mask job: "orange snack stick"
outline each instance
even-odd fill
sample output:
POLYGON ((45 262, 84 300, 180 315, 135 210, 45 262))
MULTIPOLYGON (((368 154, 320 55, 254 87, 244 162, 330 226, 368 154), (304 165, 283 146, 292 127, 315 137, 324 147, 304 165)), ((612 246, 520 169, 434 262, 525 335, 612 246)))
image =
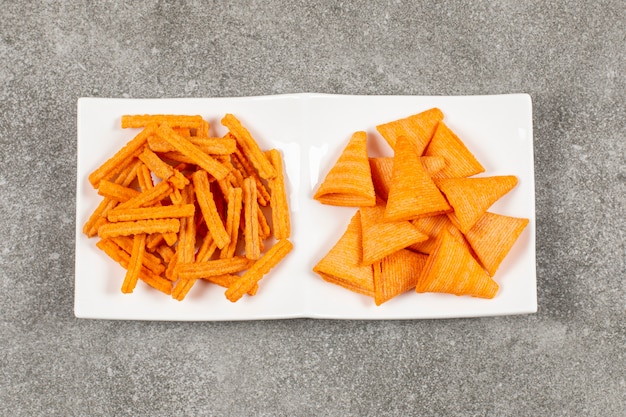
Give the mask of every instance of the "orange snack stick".
POLYGON ((503 260, 509 252, 518 238, 530 221, 525 218, 517 218, 488 212, 487 211, 465 235, 477 258, 492 278, 503 260))
POLYGON ((244 232, 245 256, 249 259, 255 260, 260 258, 261 255, 259 231, 259 218, 257 213, 259 209, 256 196, 257 190, 256 185, 253 178, 249 177, 244 180, 243 189, 244 232))
POLYGON ((217 210, 216 204, 211 190, 207 173, 203 170, 199 170, 192 174, 192 180, 195 190, 199 206, 209 231, 218 248, 223 249, 230 241, 230 236, 225 227, 217 210))
POLYGON ((226 259, 219 259, 202 262, 182 263, 178 265, 178 274, 181 279, 195 279, 206 278, 212 276, 227 274, 231 274, 243 271, 251 267, 254 261, 241 256, 236 256, 226 259))
POLYGON ((176 188, 181 189, 189 183, 189 181, 170 165, 166 163, 157 155, 146 147, 143 152, 139 156, 139 158, 155 175, 163 180, 167 180, 173 184, 176 188))
POLYGON ((231 172, 237 176, 239 181, 238 184, 242 184, 243 178, 252 177, 254 180, 258 189, 257 193, 259 204, 266 206, 270 199, 270 195, 267 189, 263 183, 258 173, 252 164, 245 156, 238 147, 232 155, 232 164, 235 169, 231 172))
POLYGON ((450 213, 450 217, 453 222, 463 233, 467 233, 478 220, 487 210, 490 206, 516 186, 518 181, 515 176, 495 176, 491 177, 471 178, 449 178, 435 179, 436 184, 445 195, 449 203, 454 209, 454 213, 450 213))
MULTIPOLYGON (((178 239, 178 244, 176 250, 177 261, 179 265, 181 264, 193 262, 195 257, 196 229, 196 225, 194 216, 192 213, 191 215, 180 219, 180 227, 178 239)), ((187 204, 193 205, 195 201, 195 195, 193 191, 193 186, 189 185, 182 190, 183 201, 187 204)), ((173 280, 177 279, 177 269, 174 269, 172 277, 173 280)))
POLYGON ((423 112, 401 119, 376 126, 378 131, 392 148, 395 149, 397 139, 402 136, 406 137, 415 144, 415 150, 420 157, 430 141, 435 131, 437 124, 445 117, 439 108, 433 108, 423 112))
POLYGON ((209 233, 204 238, 196 254, 195 262, 205 262, 210 260, 212 256, 215 252, 217 248, 217 244, 215 242, 213 238, 209 233))
POLYGON ((202 117, 198 115, 163 115, 165 114, 153 115, 123 115, 121 118, 121 128, 139 128, 147 126, 151 124, 161 125, 161 124, 165 123, 174 128, 197 128, 201 127, 204 121, 202 117))
POLYGON ((364 265, 362 261, 362 247, 363 243, 362 236, 361 213, 358 211, 352 218, 345 232, 337 242, 331 249, 315 266, 312 270, 316 273, 323 279, 352 291, 369 296, 374 296, 373 270, 371 265, 364 265))
POLYGON ((245 157, 251 162, 258 172, 261 177, 265 179, 273 178, 276 174, 275 170, 250 133, 233 114, 226 114, 221 122, 230 132, 235 138, 245 157))
POLYGON ((238 240, 242 206, 242 188, 230 188, 228 198, 226 229, 229 233, 230 243, 220 250, 220 258, 229 258, 233 256, 236 249, 238 240))
POLYGON ((448 293, 458 295, 469 295, 482 298, 493 298, 497 293, 499 286, 486 272, 483 268, 473 257, 466 247, 447 231, 443 230, 433 251, 430 255, 420 275, 416 288, 416 292, 433 292, 448 293))
POLYGON ((172 193, 172 188, 168 182, 160 182, 154 187, 141 192, 132 198, 118 205, 115 209, 137 208, 152 205, 164 199, 172 193))
POLYGON ((181 279, 176 282, 172 291, 172 297, 178 301, 182 301, 186 296, 194 285, 197 280, 193 279, 187 280, 183 280, 181 279))
POLYGON ((486 171, 480 163, 453 131, 444 123, 440 122, 430 142, 424 152, 424 155, 435 156, 441 156, 445 159, 446 163, 445 167, 433 176, 439 178, 458 178, 471 176, 486 171))
POLYGON ((108 215, 108 220, 112 222, 141 220, 171 218, 179 218, 193 216, 195 211, 195 208, 193 204, 184 204, 180 205, 159 206, 123 209, 111 210, 108 215))
POLYGON ((107 180, 101 180, 99 184, 98 194, 111 200, 119 202, 125 202, 139 195, 139 192, 131 188, 111 182, 107 180))
POLYGON ((140 234, 134 235, 133 240, 133 244, 130 256, 128 268, 122 285, 122 293, 132 293, 139 278, 139 274, 142 266, 145 249, 146 234, 140 234))
POLYGON ((362 207, 367 206, 374 206, 376 202, 374 187, 371 174, 366 145, 367 138, 366 131, 355 132, 337 160, 314 195, 314 199, 324 204, 342 206, 362 207))
POLYGON ((177 150, 188 157, 197 165, 201 167, 218 180, 225 178, 228 174, 229 170, 212 157, 202 151, 188 140, 178 135, 167 125, 162 125, 156 130, 155 134, 165 140, 177 150))
POLYGON ((399 250, 407 247, 417 242, 426 240, 428 236, 422 233, 408 221, 384 222, 385 203, 380 199, 376 207, 364 207, 360 209, 361 216, 363 247, 363 258, 362 263, 365 265, 370 265, 399 250))
MULTIPOLYGON (((143 265, 151 271, 158 275, 162 274, 165 270, 165 267, 158 257, 146 251, 145 250, 143 255, 142 260, 143 265)), ((134 237, 124 236, 109 238, 126 252, 132 256, 133 250, 133 245, 134 237)), ((147 246, 145 243, 144 245, 147 250, 147 246)))
POLYGON ((417 150, 413 142, 401 135, 397 140, 394 158, 392 180, 389 191, 385 213, 385 221, 409 220, 420 217, 444 213, 452 210, 448 203, 426 171, 420 161, 417 150))
POLYGON ((157 220, 144 220, 125 222, 108 223, 101 226, 98 231, 98 235, 102 238, 106 238, 118 236, 127 236, 142 233, 155 233, 178 232, 180 225, 179 219, 159 219, 157 220))
MULTIPOLYGON (((124 268, 128 268, 130 260, 130 255, 128 254, 117 245, 109 239, 102 239, 96 243, 96 246, 103 251, 110 257, 117 262, 124 268)), ((150 286, 170 296, 172 290, 172 286, 171 282, 152 272, 144 267, 140 267, 139 278, 140 279, 150 286)))
POLYGON ((149 189, 154 188, 154 182, 149 168, 143 163, 141 163, 138 169, 137 174, 137 178, 141 191, 145 191, 149 189))
POLYGON ((275 148, 267 152, 269 159, 276 171, 277 175, 268 181, 270 192, 270 204, 272 208, 272 221, 274 238, 278 240, 290 238, 291 226, 287 195, 285 188, 285 181, 282 160, 280 152, 275 148))
POLYGON ((374 294, 374 300, 376 305, 380 305, 398 295, 415 288, 421 271, 425 265, 428 256, 403 249, 393 253, 377 262, 373 264, 374 294))
POLYGON ((153 135, 155 133, 156 125, 150 124, 145 128, 114 155, 98 168, 89 175, 88 179, 94 188, 98 188, 100 181, 110 175, 117 170, 121 168, 122 164, 130 157, 144 146, 149 136, 153 135))
MULTIPOLYGON (((240 278, 240 276, 231 274, 222 274, 224 275, 219 275, 204 277, 203 279, 207 281, 218 285, 222 287, 227 288, 234 284, 234 282, 240 278)), ((255 295, 258 289, 258 283, 255 283, 253 287, 249 290, 247 294, 252 296, 255 295)))
MULTIPOLYGON (((118 204, 118 201, 107 197, 105 197, 91 215, 83 227, 83 232, 89 237, 96 237, 99 226, 107 222, 107 218, 108 212, 118 204)), ((126 187, 132 183, 139 173, 139 169, 142 164, 139 160, 133 160, 123 169, 115 180, 115 183, 121 186, 126 187)))
POLYGON ((279 241, 275 244, 259 259, 254 262, 247 271, 226 290, 225 295, 231 302, 235 302, 254 287, 254 286, 294 248, 290 241, 285 239, 279 241))
POLYGON ((165 263, 169 265, 175 253, 173 249, 169 246, 167 244, 163 244, 156 247, 155 250, 161 257, 165 263))

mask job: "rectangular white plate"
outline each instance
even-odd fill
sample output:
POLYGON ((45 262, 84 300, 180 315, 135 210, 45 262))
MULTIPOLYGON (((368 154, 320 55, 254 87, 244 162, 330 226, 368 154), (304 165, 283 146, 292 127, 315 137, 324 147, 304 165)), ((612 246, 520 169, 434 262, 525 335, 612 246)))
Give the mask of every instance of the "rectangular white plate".
POLYGON ((75 316, 83 318, 156 320, 243 320, 305 317, 347 319, 401 319, 444 318, 533 313, 537 311, 535 249, 535 205, 533 151, 532 108, 530 96, 523 94, 484 96, 346 96, 315 94, 296 94, 276 96, 229 98, 175 99, 122 99, 82 98, 78 100, 77 202, 75 292, 75 316), (101 198, 87 181, 88 175, 135 135, 137 129, 120 129, 121 114, 199 114, 209 121, 215 135, 226 133, 219 120, 227 113, 234 113, 250 131, 263 149, 278 148, 283 152, 292 217, 292 239, 295 250, 261 282, 257 295, 232 303, 225 299, 223 288, 199 281, 181 303, 140 282, 132 295, 120 293, 124 270, 95 247, 97 238, 88 239, 80 230, 101 198), (353 132, 363 130, 367 131, 371 155, 391 155, 391 151, 375 129, 376 125, 423 111, 438 106, 445 115, 444 121, 455 131, 486 169, 485 175, 517 175, 519 185, 492 207, 489 211, 529 219, 529 223, 494 277, 501 287, 496 297, 490 300, 441 294, 419 294, 410 291, 377 307, 371 299, 326 282, 311 271, 313 267, 335 243, 344 231, 355 209, 324 206, 311 198, 316 188, 337 158, 353 132))

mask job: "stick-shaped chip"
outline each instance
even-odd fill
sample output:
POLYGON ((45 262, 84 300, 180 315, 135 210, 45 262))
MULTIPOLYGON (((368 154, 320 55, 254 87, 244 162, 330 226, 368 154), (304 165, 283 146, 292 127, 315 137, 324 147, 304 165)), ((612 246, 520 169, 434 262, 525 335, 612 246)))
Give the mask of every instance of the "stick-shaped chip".
POLYGON ((185 138, 177 134, 167 125, 162 125, 156 130, 155 134, 168 142, 178 151, 190 158, 193 162, 201 167, 218 180, 222 179, 228 175, 229 170, 212 157, 201 150, 185 138))
MULTIPOLYGON (((128 269, 130 259, 130 255, 109 239, 102 239, 96 243, 96 246, 105 252, 110 257, 117 262, 124 268, 128 269)), ((139 279, 140 279, 150 286, 170 296, 172 289, 172 285, 170 281, 155 274, 146 268, 142 267, 139 274, 139 279)))
POLYGON ((101 238, 105 238, 119 236, 128 236, 141 233, 157 233, 178 232, 180 227, 180 223, 178 219, 159 219, 157 220, 144 220, 125 222, 110 223, 102 225, 99 229, 98 233, 101 238))
POLYGON ((123 293, 132 293, 138 280, 143 261, 145 250, 146 233, 142 233, 133 236, 133 244, 128 267, 121 289, 123 293))
POLYGON ((98 188, 100 181, 105 178, 121 166, 125 160, 126 160, 139 150, 146 144, 148 137, 155 134, 156 124, 150 124, 137 135, 122 148, 112 157, 97 169, 89 175, 88 179, 94 188, 98 188))
POLYGON ((249 291, 274 267, 293 249, 293 245, 289 240, 285 239, 277 242, 259 259, 236 281, 226 290, 225 295, 231 302, 235 302, 240 299, 243 295, 249 291))
POLYGON ((233 114, 226 114, 221 122, 230 132, 235 138, 247 159, 251 162, 258 172, 261 177, 265 179, 273 178, 276 174, 276 172, 274 168, 250 133, 233 114))
POLYGON ((169 218, 179 218, 193 216, 194 214, 195 208, 193 204, 184 204, 180 205, 158 206, 113 210, 107 215, 110 222, 128 221, 169 218))
POLYGON ((216 204, 211 190, 207 173, 203 170, 199 170, 192 174, 192 179, 196 194, 197 200, 209 231, 218 248, 223 249, 230 241, 230 237, 217 210, 216 204))
POLYGON ((139 128, 153 124, 160 125, 166 122, 170 127, 197 128, 201 127, 204 121, 202 117, 198 115, 177 115, 162 114, 158 115, 123 115, 121 118, 121 128, 139 128))
POLYGON ((259 218, 257 212, 259 209, 257 201, 257 191, 256 184, 253 178, 249 177, 244 180, 243 189, 244 227, 245 256, 249 259, 259 259, 260 255, 259 218))
POLYGON ((267 181, 270 189, 270 204, 272 208, 272 221, 274 238, 278 240, 289 238, 291 229, 290 217, 286 190, 285 189, 285 180, 281 154, 277 149, 272 149, 266 153, 269 159, 276 171, 277 175, 273 178, 267 181))

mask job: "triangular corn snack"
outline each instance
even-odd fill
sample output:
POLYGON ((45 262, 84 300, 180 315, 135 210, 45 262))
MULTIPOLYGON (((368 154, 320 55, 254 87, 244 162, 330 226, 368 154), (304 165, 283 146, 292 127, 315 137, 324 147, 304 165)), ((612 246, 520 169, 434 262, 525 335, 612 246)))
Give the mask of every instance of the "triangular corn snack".
POLYGON ((380 198, 375 207, 364 207, 360 209, 361 215, 363 247, 363 265, 370 265, 399 250, 407 247, 417 242, 426 240, 428 236, 420 232, 408 221, 384 222, 385 204, 380 198))
POLYGON ((415 288, 420 274, 427 261, 427 256, 404 249, 402 249, 384 258, 373 265, 374 275, 374 298, 376 305, 380 305, 390 299, 411 289, 415 288))
POLYGON ((418 156, 422 154, 434 134, 437 124, 445 117, 439 108, 432 108, 423 112, 401 119, 376 126, 378 131, 393 149, 395 149, 397 139, 401 136, 407 137, 415 143, 418 156))
POLYGON ((355 132, 335 164, 329 172, 313 197, 324 204, 340 206, 349 206, 353 207, 372 206, 376 204, 375 194, 366 147, 366 131, 355 132))
POLYGON ((411 220, 411 224, 415 227, 422 233, 427 235, 428 239, 411 245, 407 249, 425 254, 430 254, 434 248, 438 236, 442 230, 446 229, 455 237, 464 243, 469 249, 470 247, 463 235, 453 224, 449 217, 445 214, 440 214, 442 215, 430 216, 411 220))
POLYGON ((454 209, 454 213, 450 217, 451 219, 463 233, 467 233, 471 228, 493 203, 511 190, 519 182, 515 176, 494 176, 492 177, 470 178, 451 178, 435 179, 435 182, 439 188, 445 195, 449 203, 454 209))
POLYGON ((393 169, 392 180, 389 191, 385 213, 385 221, 392 221, 409 220, 420 217, 448 212, 452 210, 439 190, 422 165, 418 152, 413 141, 402 136, 398 139, 393 162, 393 169))
MULTIPOLYGON (((390 184, 392 180, 393 162, 393 157, 370 157, 369 159, 372 178, 376 194, 383 199, 387 201, 390 184)), ((426 171, 431 177, 445 167, 445 159, 440 156, 421 156, 420 160, 426 171)))
POLYGON ((469 231, 465 236, 470 244, 479 260, 491 276, 493 276, 501 263, 508 253, 529 221, 528 219, 511 217, 488 212, 486 212, 469 231))
POLYGON ((360 212, 357 212, 352 218, 346 230, 342 236, 332 249, 328 252, 324 258, 320 260, 313 270, 325 280, 338 285, 355 292, 370 296, 374 296, 373 271, 371 265, 365 267, 362 263, 362 230, 360 212))
POLYGON ((446 125, 440 121, 433 137, 424 152, 424 155, 431 156, 442 156, 446 162, 446 166, 433 176, 436 178, 458 178, 471 176, 486 171, 480 163, 453 131, 446 125))
POLYGON ((484 298, 493 298, 497 293, 499 286, 486 272, 461 242, 451 235, 448 231, 443 230, 433 251, 429 256, 416 285, 416 293, 429 292, 448 293, 458 295, 469 295, 484 298))

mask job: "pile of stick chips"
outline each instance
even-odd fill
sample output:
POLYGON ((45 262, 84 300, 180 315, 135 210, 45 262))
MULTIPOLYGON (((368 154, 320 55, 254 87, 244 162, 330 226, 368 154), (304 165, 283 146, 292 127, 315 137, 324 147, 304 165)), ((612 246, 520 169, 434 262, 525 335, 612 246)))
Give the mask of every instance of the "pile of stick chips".
POLYGON ((89 181, 103 199, 84 226, 83 231, 89 237, 100 237, 97 246, 127 270, 120 290, 131 294, 139 280, 177 300, 183 300, 198 279, 226 287, 225 295, 231 301, 238 301, 244 294, 255 295, 261 279, 291 251, 289 210, 286 195, 282 158, 278 150, 262 151, 250 133, 233 114, 226 114, 221 122, 229 131, 224 137, 211 137, 208 122, 198 115, 124 115, 121 119, 122 128, 140 128, 140 132, 111 158, 89 175, 89 181))
POLYGON ((325 280, 370 297, 379 305, 402 293, 413 289, 417 292, 436 292, 493 299, 500 287, 492 277, 528 223, 528 219, 511 217, 486 211, 491 205, 517 185, 516 176, 471 177, 486 170, 460 139, 443 121, 444 116, 440 109, 433 108, 414 115, 377 126, 377 130, 394 151, 392 157, 369 157, 367 151, 367 134, 362 131, 354 134, 313 197, 324 204, 359 208, 341 238, 313 270, 325 280))

